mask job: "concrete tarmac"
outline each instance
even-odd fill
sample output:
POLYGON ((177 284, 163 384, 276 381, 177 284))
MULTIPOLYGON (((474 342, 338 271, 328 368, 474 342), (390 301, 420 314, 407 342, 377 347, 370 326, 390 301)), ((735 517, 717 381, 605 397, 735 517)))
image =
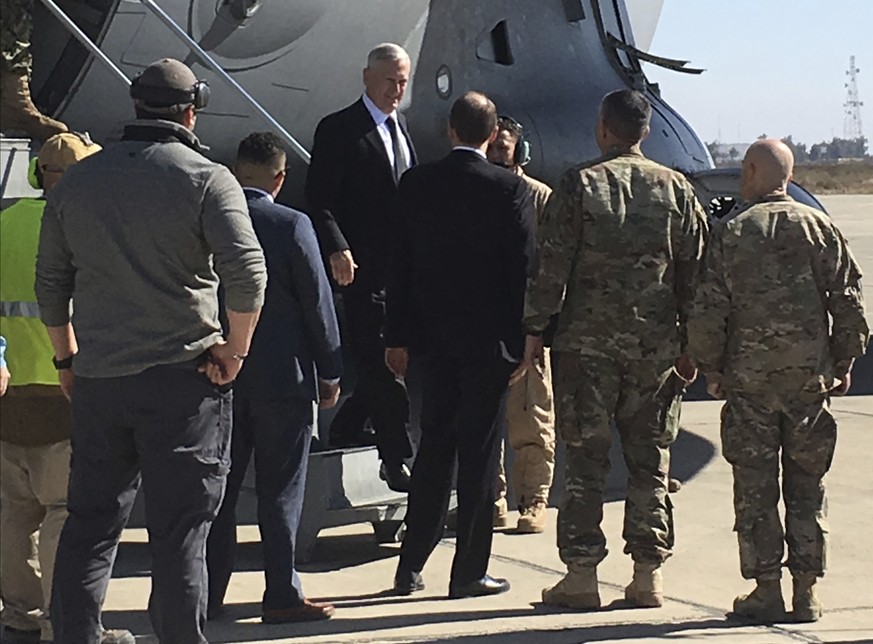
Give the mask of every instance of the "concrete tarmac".
MULTIPOLYGON (((455 541, 447 537, 438 545, 423 573, 428 589, 407 598, 389 596, 399 549, 398 545, 377 545, 367 523, 323 531, 311 562, 301 567, 304 587, 310 598, 335 602, 338 611, 330 621, 298 625, 261 625, 260 603, 263 585, 257 527, 240 526, 241 555, 229 589, 227 616, 208 624, 207 635, 211 643, 275 642, 335 643, 348 642, 481 642, 487 644, 551 644, 647 642, 788 643, 873 643, 873 443, 873 395, 834 399, 833 408, 840 428, 835 460, 826 481, 829 499, 830 543, 827 574, 819 586, 826 613, 816 624, 751 625, 727 616, 734 596, 753 587, 740 577, 736 539, 732 532, 731 469, 719 454, 719 402, 693 402, 683 405, 682 433, 673 453, 673 468, 685 482, 682 490, 673 496, 677 535, 675 553, 664 567, 666 602, 661 609, 632 609, 623 604, 623 587, 631 578, 632 562, 622 552, 621 529, 624 485, 619 466, 609 480, 603 525, 611 552, 599 569, 603 610, 592 612, 558 611, 541 605, 541 590, 557 582, 565 570, 556 549, 556 509, 551 508, 548 531, 539 535, 514 535, 510 529, 495 534, 490 574, 509 578, 513 588, 505 596, 447 601, 448 577, 455 541)), ((154 642, 147 614, 149 554, 144 530, 125 530, 106 602, 104 625, 132 629, 140 642, 154 642)), ((866 274, 873 275, 873 196, 834 196, 821 199, 842 230, 866 274)), ((782 584, 790 604, 790 579, 787 574, 782 584)), ((873 312, 868 301, 868 316, 873 327, 873 312)))
MULTIPOLYGON (((301 567, 304 589, 311 598, 335 602, 338 612, 330 621, 298 625, 261 625, 260 602, 263 586, 256 527, 240 526, 241 559, 229 587, 227 616, 209 623, 207 632, 210 642, 478 642, 494 644, 568 644, 582 642, 700 642, 774 644, 782 642, 873 642, 873 558, 870 546, 873 529, 873 396, 839 398, 833 403, 840 434, 834 465, 827 479, 831 541, 828 557, 829 572, 819 585, 826 612, 818 624, 749 625, 726 616, 734 596, 753 587, 739 575, 736 539, 732 532, 731 473, 718 448, 720 402, 688 402, 683 409, 683 431, 713 446, 712 457, 674 496, 677 542, 674 556, 664 565, 666 605, 659 609, 630 609, 622 603, 623 587, 631 578, 632 562, 621 551, 622 502, 607 502, 603 525, 611 552, 599 568, 603 610, 588 613, 548 609, 540 603, 542 589, 559 581, 564 570, 556 549, 556 509, 551 509, 548 531, 539 535, 514 535, 510 529, 495 534, 490 574, 509 578, 513 589, 498 597, 446 600, 454 539, 441 540, 423 572, 427 590, 406 598, 388 596, 400 547, 375 544, 369 524, 323 531, 312 562, 301 567)), ((105 626, 130 628, 145 642, 152 642, 146 608, 149 590, 148 553, 143 530, 126 530, 106 602, 105 626)), ((680 465, 685 451, 676 449, 673 460, 680 465)), ((790 582, 787 573, 783 584, 790 602, 790 582)))

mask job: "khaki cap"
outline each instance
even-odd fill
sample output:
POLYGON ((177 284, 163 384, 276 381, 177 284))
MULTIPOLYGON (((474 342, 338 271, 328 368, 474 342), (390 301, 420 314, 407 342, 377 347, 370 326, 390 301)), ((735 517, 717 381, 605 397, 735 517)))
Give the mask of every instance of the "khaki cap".
POLYGON ((41 170, 62 171, 79 161, 103 149, 91 140, 87 133, 83 134, 68 132, 55 135, 46 140, 40 148, 37 158, 41 170))

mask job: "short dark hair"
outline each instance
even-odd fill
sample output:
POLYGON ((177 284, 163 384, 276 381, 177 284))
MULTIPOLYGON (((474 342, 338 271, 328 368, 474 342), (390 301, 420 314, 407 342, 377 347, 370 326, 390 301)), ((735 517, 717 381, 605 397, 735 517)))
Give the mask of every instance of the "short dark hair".
POLYGON ((610 132, 623 141, 629 143, 637 143, 643 139, 646 129, 649 125, 651 116, 651 104, 643 94, 635 90, 625 89, 611 92, 602 99, 600 110, 600 117, 610 132))
POLYGON ((278 158, 287 155, 281 140, 274 132, 264 131, 266 132, 254 132, 250 134, 239 143, 237 154, 237 162, 249 163, 262 166, 268 166, 278 158))
POLYGON ((503 115, 498 117, 497 126, 499 131, 506 131, 510 133, 514 140, 518 140, 521 136, 523 131, 521 124, 519 122, 508 116, 503 115))
POLYGON ((480 145, 488 140, 492 134, 497 124, 497 116, 495 104, 482 93, 470 91, 455 101, 451 109, 449 123, 460 141, 467 144, 480 145))

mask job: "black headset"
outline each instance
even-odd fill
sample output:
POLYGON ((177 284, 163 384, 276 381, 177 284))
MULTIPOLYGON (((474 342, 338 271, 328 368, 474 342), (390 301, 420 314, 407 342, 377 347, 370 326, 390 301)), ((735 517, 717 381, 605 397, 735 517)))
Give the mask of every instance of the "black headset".
POLYGON ((531 161, 531 148, 530 143, 524 138, 524 129, 521 123, 507 115, 500 115, 497 120, 509 124, 517 135, 517 139, 515 147, 513 161, 516 166, 523 166, 527 164, 531 161))
POLYGON ((204 80, 197 80, 189 90, 146 85, 142 85, 140 81, 142 71, 132 79, 130 87, 130 95, 133 99, 142 101, 144 110, 157 113, 176 113, 182 111, 183 106, 192 105, 198 111, 204 109, 208 104, 210 96, 210 89, 208 83, 204 80))

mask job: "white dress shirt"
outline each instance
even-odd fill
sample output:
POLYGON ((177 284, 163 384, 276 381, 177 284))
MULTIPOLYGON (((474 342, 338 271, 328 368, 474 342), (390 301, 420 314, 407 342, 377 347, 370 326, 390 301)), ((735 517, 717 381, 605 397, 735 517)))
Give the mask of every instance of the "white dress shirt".
POLYGON ((391 134, 386 122, 390 118, 394 119, 396 127, 400 149, 404 156, 406 163, 406 167, 412 167, 412 155, 407 141, 397 119, 397 114, 396 110, 389 115, 381 111, 365 93, 363 96, 363 101, 373 119, 377 126, 377 130, 383 142, 391 166, 394 167, 394 154, 391 134))

